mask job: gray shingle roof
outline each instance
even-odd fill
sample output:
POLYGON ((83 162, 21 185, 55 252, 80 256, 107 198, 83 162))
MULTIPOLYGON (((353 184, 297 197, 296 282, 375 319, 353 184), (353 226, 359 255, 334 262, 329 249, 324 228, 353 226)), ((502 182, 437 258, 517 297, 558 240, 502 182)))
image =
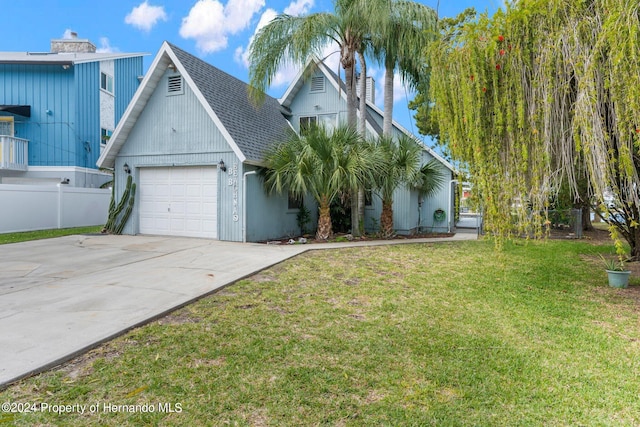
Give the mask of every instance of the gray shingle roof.
POLYGON ((248 92, 249 86, 245 83, 173 45, 169 44, 171 48, 219 119, 249 162, 256 163, 261 163, 266 149, 275 143, 282 141, 287 135, 287 131, 291 128, 288 121, 282 114, 279 102, 266 94, 263 103, 258 106, 254 105, 249 98, 248 92))

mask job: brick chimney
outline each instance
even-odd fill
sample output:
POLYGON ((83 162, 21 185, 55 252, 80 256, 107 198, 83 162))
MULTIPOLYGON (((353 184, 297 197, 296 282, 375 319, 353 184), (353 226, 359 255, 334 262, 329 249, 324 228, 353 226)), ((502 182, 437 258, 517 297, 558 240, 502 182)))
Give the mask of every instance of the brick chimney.
POLYGON ((76 32, 70 32, 70 38, 60 39, 52 39, 51 42, 50 49, 52 53, 96 53, 96 46, 87 39, 78 39, 78 36, 76 32))

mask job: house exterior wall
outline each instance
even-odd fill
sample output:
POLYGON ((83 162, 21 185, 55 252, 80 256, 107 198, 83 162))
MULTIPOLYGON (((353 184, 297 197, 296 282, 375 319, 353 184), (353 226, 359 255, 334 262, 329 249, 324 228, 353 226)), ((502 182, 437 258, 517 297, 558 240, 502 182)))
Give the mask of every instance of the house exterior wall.
MULTIPOLYGON (((115 163, 116 185, 116 200, 120 200, 126 184, 126 175, 123 171, 123 166, 126 162, 131 168, 134 182, 139 184, 139 169, 146 167, 193 166, 216 166, 222 159, 227 167, 226 173, 218 169, 218 236, 219 240, 242 241, 242 217, 241 210, 243 166, 220 131, 215 125, 193 92, 185 83, 183 93, 179 95, 167 95, 166 79, 172 73, 166 72, 157 87, 130 133, 126 142, 120 150, 115 163)), ((137 194, 132 214, 123 231, 126 234, 139 234, 139 199, 137 194)))
MULTIPOLYGON (((112 131, 115 129, 116 122, 115 117, 115 86, 112 93, 100 88, 99 96, 100 102, 100 127, 112 131)), ((100 61, 100 74, 104 73, 114 78, 115 83, 114 68, 114 60, 100 61)))
MULTIPOLYGON (((59 65, 0 64, 0 103, 8 105, 31 105, 31 117, 14 116, 14 129, 16 137, 29 140, 29 155, 28 162, 30 166, 74 165, 76 147, 71 143, 74 133, 75 112, 76 102, 74 90, 74 76, 73 69, 64 69, 59 65)), ((11 115, 5 112, 1 115, 11 115)))
MULTIPOLYGON (((440 232, 447 231, 449 216, 454 208, 448 206, 450 199, 449 194, 450 182, 452 178, 451 171, 443 165, 446 181, 442 188, 429 198, 422 200, 417 191, 401 186, 394 192, 394 229, 399 234, 411 234, 419 231, 440 232), (444 209, 447 214, 447 220, 443 222, 434 224, 433 214, 436 209, 444 209)), ((311 76, 303 84, 291 102, 289 107, 293 114, 289 119, 296 131, 300 131, 300 117, 334 115, 337 123, 346 123, 347 117, 347 107, 341 93, 331 84, 329 79, 325 77, 325 90, 321 92, 311 92, 311 76)), ((371 206, 365 207, 365 231, 370 232, 377 232, 379 225, 382 206, 380 197, 374 194, 371 206)), ((382 129, 383 117, 376 109, 368 107, 368 114, 369 120, 375 123, 378 129, 382 129)), ((423 149, 421 163, 424 164, 433 159, 432 155, 423 149)), ((394 126, 392 135, 396 138, 405 135, 402 130, 394 126)), ((315 76, 323 75, 320 71, 316 71, 315 76)), ((370 137, 371 128, 366 130, 370 137)))
POLYGON ((95 62, 74 65, 75 72, 75 103, 77 107, 75 115, 75 134, 69 143, 74 146, 75 152, 74 165, 90 168, 94 168, 100 153, 100 64, 95 62))
MULTIPOLYGON (((450 170, 442 166, 445 177, 442 185, 438 191, 430 197, 422 200, 420 211, 420 218, 419 227, 421 231, 436 232, 445 232, 449 231, 449 221, 451 221, 451 229, 453 230, 455 224, 452 220, 454 211, 454 188, 452 182, 454 175, 450 170), (439 222, 434 221, 434 212, 438 209, 443 209, 446 213, 446 220, 439 222)), ((422 152, 422 164, 426 164, 434 158, 428 152, 422 152)))
MULTIPOLYGON (((288 194, 267 194, 264 188, 264 181, 256 172, 256 167, 248 166, 246 170, 248 173, 244 180, 246 184, 246 221, 247 227, 246 240, 252 242, 269 240, 279 238, 299 238, 301 231, 297 221, 297 215, 300 209, 288 209, 288 194)), ((306 225, 307 232, 311 233, 315 231, 315 226, 317 222, 318 212, 317 205, 309 195, 303 199, 305 207, 309 210, 311 219, 306 225)))
MULTIPOLYGON (((14 116, 15 137, 29 140, 28 166, 72 166, 96 169, 96 162, 100 154, 101 101, 100 78, 101 63, 97 62, 87 62, 65 67, 61 65, 33 64, 0 64, 0 103, 10 105, 31 105, 31 117, 14 116)), ((124 58, 103 62, 102 67, 109 70, 114 77, 114 94, 108 103, 103 100, 102 109, 109 108, 105 120, 113 123, 112 128, 116 125, 134 94, 139 84, 137 76, 142 74, 142 56, 129 58, 124 58)), ((0 115, 9 115, 0 111, 0 115)))
POLYGON ((114 112, 114 117, 116 126, 122 117, 129 103, 140 85, 138 77, 143 75, 143 56, 117 59, 114 62, 114 93, 115 97, 114 112))
MULTIPOLYGON (((347 119, 346 103, 342 100, 334 86, 331 85, 329 80, 325 77, 325 89, 321 92, 312 92, 311 89, 311 77, 306 80, 289 107, 293 114, 289 119, 296 132, 300 132, 300 117, 318 117, 319 121, 327 124, 332 123, 335 127, 340 123, 346 123, 347 119)), ((318 72, 314 76, 325 76, 318 72)))

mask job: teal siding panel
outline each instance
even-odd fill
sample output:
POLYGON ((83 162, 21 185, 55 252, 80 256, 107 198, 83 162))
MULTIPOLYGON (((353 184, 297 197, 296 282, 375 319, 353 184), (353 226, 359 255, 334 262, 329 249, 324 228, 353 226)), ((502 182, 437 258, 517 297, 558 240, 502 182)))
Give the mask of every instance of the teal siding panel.
POLYGON ((138 77, 143 75, 143 57, 137 57, 118 59, 114 61, 114 84, 115 106, 115 122, 116 126, 124 113, 130 101, 133 97, 140 84, 138 77))
POLYGON ((75 165, 90 168, 96 168, 96 163, 100 153, 100 101, 99 96, 100 86, 100 67, 98 62, 94 62, 75 65, 76 105, 77 103, 75 134, 69 141, 69 144, 73 145, 76 152, 75 165))
POLYGON ((73 132, 75 118, 73 96, 73 69, 64 69, 59 65, 1 64, 0 69, 0 103, 7 104, 31 105, 31 117, 14 116, 16 136, 29 140, 29 166, 49 166, 73 164, 75 152, 64 143, 73 132))

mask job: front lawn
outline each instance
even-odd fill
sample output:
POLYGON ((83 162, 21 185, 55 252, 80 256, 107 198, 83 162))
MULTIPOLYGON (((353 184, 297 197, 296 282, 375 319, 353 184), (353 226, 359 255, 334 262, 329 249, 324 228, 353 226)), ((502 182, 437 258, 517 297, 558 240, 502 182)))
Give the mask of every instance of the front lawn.
POLYGON ((578 242, 522 242, 507 244, 503 252, 495 252, 490 242, 472 242, 421 244, 319 251, 302 255, 236 284, 113 341, 58 369, 13 385, 0 394, 0 401, 45 404, 48 412, 0 414, 0 421, 18 425, 356 425, 447 425, 575 425, 630 426, 640 424, 640 328, 636 296, 640 282, 635 276, 628 290, 611 289, 596 254, 611 251, 611 247, 578 242), (85 415, 49 413, 54 405, 87 405, 85 415))
POLYGON ((26 241, 44 239, 77 234, 85 234, 100 233, 103 227, 101 226, 90 226, 86 227, 82 227, 58 229, 53 229, 32 231, 8 233, 0 234, 0 244, 14 243, 26 241))

